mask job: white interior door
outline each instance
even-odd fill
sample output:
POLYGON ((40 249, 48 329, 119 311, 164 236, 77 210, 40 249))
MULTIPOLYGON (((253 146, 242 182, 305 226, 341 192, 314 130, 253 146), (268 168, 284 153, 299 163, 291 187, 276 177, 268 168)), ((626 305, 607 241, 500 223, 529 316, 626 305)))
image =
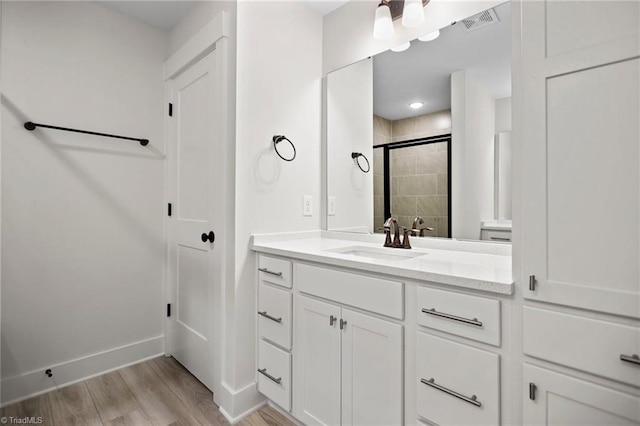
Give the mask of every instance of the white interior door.
POLYGON ((172 204, 172 214, 168 222, 169 264, 170 297, 172 302, 172 311, 170 319, 168 351, 195 376, 213 391, 215 381, 213 343, 216 330, 216 305, 214 296, 221 283, 221 270, 223 252, 215 224, 224 223, 219 206, 223 196, 218 174, 222 168, 221 125, 217 119, 216 108, 218 104, 215 81, 217 54, 215 50, 180 74, 172 81, 171 100, 173 107, 173 115, 169 120, 169 199, 172 204))

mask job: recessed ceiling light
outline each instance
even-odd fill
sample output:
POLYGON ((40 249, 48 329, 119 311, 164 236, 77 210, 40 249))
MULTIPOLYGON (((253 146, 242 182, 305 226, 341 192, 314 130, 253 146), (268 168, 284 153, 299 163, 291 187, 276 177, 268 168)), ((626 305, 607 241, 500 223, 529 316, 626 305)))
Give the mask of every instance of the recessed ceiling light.
POLYGON ((435 31, 431 32, 418 37, 418 40, 425 42, 432 41, 439 37, 440 33, 439 29, 435 31))
POLYGON ((418 109, 424 106, 424 102, 417 101, 409 104, 409 107, 413 109, 418 109))
POLYGON ((401 52, 407 50, 410 46, 410 42, 406 42, 406 43, 396 46, 390 49, 391 51, 396 52, 401 52))

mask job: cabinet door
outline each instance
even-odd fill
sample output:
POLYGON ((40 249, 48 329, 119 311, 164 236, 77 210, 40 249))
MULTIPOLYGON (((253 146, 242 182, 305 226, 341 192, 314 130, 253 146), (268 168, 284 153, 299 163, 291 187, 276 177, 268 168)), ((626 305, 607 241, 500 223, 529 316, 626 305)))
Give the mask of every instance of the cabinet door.
POLYGON ((402 425, 402 397, 403 393, 402 360, 403 331, 402 326, 366 315, 342 309, 342 425, 402 425))
POLYGON ((341 335, 339 327, 340 307, 297 295, 296 300, 295 349, 294 360, 296 368, 295 373, 294 400, 295 416, 308 425, 340 425, 340 355, 341 335))
POLYGON ((640 140, 640 1, 555 1, 522 1, 522 65, 514 75, 514 88, 522 87, 522 93, 514 92, 514 106, 517 96, 525 100, 515 118, 521 124, 517 138, 521 143, 523 250, 522 256, 525 276, 535 275, 535 290, 524 289, 524 296, 528 298, 640 318, 640 276, 639 272, 640 242, 640 182, 639 178, 640 140))
POLYGON ((525 364, 523 370, 523 385, 529 387, 531 383, 536 389, 524 391, 523 413, 523 425, 574 426, 597 425, 640 426, 640 399, 636 397, 591 383, 529 365, 525 364))

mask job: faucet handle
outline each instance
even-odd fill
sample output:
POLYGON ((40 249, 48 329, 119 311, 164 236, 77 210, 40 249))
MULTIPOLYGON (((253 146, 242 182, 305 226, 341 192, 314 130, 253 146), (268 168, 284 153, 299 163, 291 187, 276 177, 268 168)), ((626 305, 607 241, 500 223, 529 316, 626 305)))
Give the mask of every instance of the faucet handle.
POLYGON ((390 228, 386 226, 384 227, 385 237, 385 242, 383 246, 386 247, 392 247, 392 243, 390 233, 390 228))
POLYGON ((411 232, 412 231, 404 227, 402 227, 403 233, 403 237, 402 248, 405 249, 411 249, 411 247, 409 239, 409 235, 411 232))

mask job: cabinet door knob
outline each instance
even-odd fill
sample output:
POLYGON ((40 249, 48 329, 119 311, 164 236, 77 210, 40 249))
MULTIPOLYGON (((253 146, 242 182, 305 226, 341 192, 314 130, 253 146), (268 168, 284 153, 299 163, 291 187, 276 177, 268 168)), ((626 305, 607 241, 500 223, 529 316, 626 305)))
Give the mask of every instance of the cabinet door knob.
POLYGON ((340 319, 340 328, 341 330, 346 329, 347 321, 342 319, 340 319))
POLYGON ((330 326, 333 326, 337 319, 338 318, 332 315, 330 315, 330 326))

